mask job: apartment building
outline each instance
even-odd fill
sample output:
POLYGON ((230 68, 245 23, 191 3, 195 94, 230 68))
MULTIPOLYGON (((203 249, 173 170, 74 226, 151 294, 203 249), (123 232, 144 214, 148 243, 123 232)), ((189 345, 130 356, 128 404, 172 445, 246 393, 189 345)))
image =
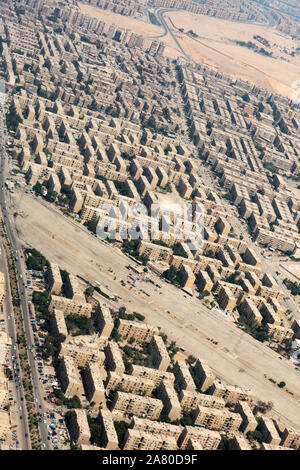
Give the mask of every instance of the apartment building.
POLYGON ((156 261, 161 261, 167 263, 169 263, 170 260, 172 255, 172 249, 167 247, 148 242, 141 240, 139 247, 139 255, 148 258, 149 260, 156 261))
POLYGON ((97 418, 102 428, 101 440, 101 444, 105 449, 110 450, 115 450, 119 448, 118 441, 118 437, 115 429, 112 415, 110 411, 106 409, 101 409, 97 418))
POLYGON ((199 442, 203 449, 204 450, 216 450, 218 447, 221 440, 221 436, 219 432, 193 426, 185 426, 178 440, 178 445, 181 450, 186 450, 188 447, 188 443, 190 439, 194 439, 195 441, 199 442))
POLYGON ((176 382, 182 390, 192 391, 196 391, 196 387, 191 375, 189 369, 187 365, 184 361, 176 361, 176 362, 173 368, 173 372, 175 376, 175 380, 176 382))
POLYGON ((1 306, 6 292, 5 285, 5 280, 4 273, 2 272, 0 272, 0 304, 1 306))
POLYGON ((173 437, 177 441, 182 432, 183 426, 174 425, 169 423, 159 422, 148 419, 142 419, 135 416, 131 419, 130 428, 142 431, 153 434, 158 434, 173 437))
POLYGON ((56 335, 60 334, 65 336, 66 337, 68 336, 68 332, 65 320, 65 317, 62 311, 55 309, 54 310, 50 319, 50 324, 51 332, 56 335))
POLYGON ((0 340, 1 356, 1 360, 2 364, 9 363, 9 359, 11 356, 11 352, 12 344, 11 337, 4 331, 0 331, 0 340))
POLYGON ((261 417, 260 421, 257 428, 262 434, 262 438, 264 443, 275 445, 279 445, 281 441, 281 439, 272 420, 273 419, 271 419, 267 417, 261 417))
POLYGON ((252 449, 248 441, 242 435, 238 435, 236 433, 234 436, 230 438, 229 445, 229 449, 232 450, 238 450, 247 451, 252 450, 252 449))
POLYGON ((74 396, 78 396, 82 393, 83 389, 79 374, 74 362, 73 358, 69 356, 64 356, 59 366, 58 372, 58 376, 60 380, 62 387, 64 393, 67 398, 70 398, 74 396))
POLYGON ((89 317, 91 316, 92 308, 93 308, 91 304, 85 302, 84 297, 82 297, 82 300, 78 301, 71 299, 54 295, 51 295, 51 298, 49 306, 49 310, 52 311, 55 309, 62 310, 65 316, 72 314, 83 315, 89 317))
POLYGON ((252 324, 254 323, 258 325, 261 324, 263 318, 259 310, 252 299, 246 297, 239 307, 239 311, 240 315, 249 323, 252 324))
POLYGON ((98 365, 94 363, 89 363, 84 371, 83 376, 83 382, 86 395, 87 399, 91 402, 95 402, 98 405, 103 405, 105 402, 105 390, 102 377, 98 365))
POLYGON ((130 338, 134 338, 135 341, 139 343, 145 343, 143 342, 149 343, 154 335, 158 335, 159 331, 156 327, 154 327, 141 323, 122 319, 118 319, 117 328, 118 333, 120 334, 123 339, 129 340, 130 338))
POLYGON ((87 419, 86 411, 79 409, 72 410, 68 425, 72 441, 76 442, 78 446, 79 445, 89 445, 91 436, 89 427, 87 419))
POLYGON ((281 343, 285 340, 288 340, 292 338, 294 334, 293 330, 289 328, 279 325, 268 323, 267 326, 268 333, 270 337, 274 341, 281 343))
POLYGON ((197 359, 196 363, 194 367, 194 372, 196 376, 199 380, 199 385, 201 388, 202 392, 206 392, 213 384, 215 380, 215 376, 212 371, 207 362, 204 360, 197 359))
POLYGON ((252 403, 254 401, 255 397, 254 393, 249 389, 243 389, 242 387, 234 386, 229 385, 217 379, 210 388, 209 393, 212 395, 217 396, 223 398, 227 402, 235 403, 238 401, 248 401, 248 403, 252 403))
POLYGON ((118 344, 113 341, 110 341, 107 345, 104 350, 105 354, 105 362, 109 370, 114 372, 118 374, 121 374, 125 372, 125 366, 122 357, 121 351, 118 345, 118 344))
POLYGON ((225 407, 226 402, 221 398, 217 397, 196 392, 196 391, 181 390, 179 394, 179 399, 180 405, 183 411, 188 412, 186 411, 196 410, 197 406, 208 407, 216 409, 221 409, 225 407))
POLYGON ((162 370, 154 369, 138 365, 132 364, 131 363, 130 370, 130 374, 133 376, 138 377, 141 379, 147 379, 153 381, 155 389, 162 381, 166 381, 172 383, 170 384, 174 384, 175 378, 173 373, 164 371, 162 370))
POLYGON ((279 445, 262 442, 260 445, 260 450, 269 451, 290 451, 295 449, 288 448, 280 445, 279 445))
POLYGON ((127 429, 124 439, 123 450, 177 450, 177 443, 174 437, 160 434, 154 434, 143 431, 136 429, 127 429))
POLYGON ((0 437, 1 437, 5 438, 9 433, 11 428, 11 424, 9 412, 2 410, 0 410, 0 437))
POLYGON ((149 352, 154 364, 156 368, 162 371, 166 371, 170 364, 170 359, 169 355, 162 338, 158 335, 154 335, 152 338, 151 342, 149 344, 149 352))
POLYGON ((161 400, 156 399, 148 397, 144 397, 139 395, 135 395, 130 393, 126 393, 118 391, 115 395, 111 407, 111 411, 118 410, 123 411, 126 415, 133 414, 139 417, 152 419, 154 420, 158 418, 163 408, 163 404, 161 400))
POLYGON ((0 409, 2 409, 10 402, 9 397, 9 390, 8 392, 9 386, 9 382, 7 378, 5 373, 6 367, 1 365, 0 366, 0 409))
POLYGON ((109 393, 110 391, 119 390, 139 395, 150 396, 155 386, 154 382, 152 380, 144 378, 136 377, 126 374, 118 374, 112 371, 109 371, 106 378, 105 385, 106 393, 109 393))
POLYGON ((285 447, 292 448, 296 450, 300 450, 300 430, 296 430, 292 428, 286 426, 281 435, 281 440, 280 445, 285 447))
POLYGON ((79 280, 76 275, 69 274, 69 275, 65 284, 65 288, 66 296, 74 301, 80 302, 84 297, 83 294, 83 290, 79 282, 79 280))
POLYGON ((60 353, 60 357, 68 356, 73 358, 76 367, 86 367, 90 363, 94 363, 101 367, 104 363, 105 359, 105 353, 101 350, 105 343, 100 342, 101 338, 97 339, 97 337, 93 335, 81 335, 83 336, 72 337, 66 342, 62 343, 60 353))
POLYGON ((240 414, 241 418, 242 418, 242 422, 239 430, 244 434, 246 434, 250 431, 254 431, 255 430, 257 426, 257 422, 255 417, 248 403, 246 402, 237 402, 236 404, 235 411, 240 414))
POLYGON ((176 421, 174 420, 180 419, 182 411, 181 412, 181 407, 179 402, 178 397, 173 386, 170 382, 166 382, 162 381, 159 386, 157 390, 157 395, 162 401, 164 406, 162 413, 168 416, 171 421, 176 421))
POLYGON ((206 292, 211 292, 211 291, 213 287, 214 283, 209 275, 206 271, 201 270, 198 272, 199 288, 201 292, 208 291, 206 292))
POLYGON ((242 422, 242 418, 238 413, 234 413, 229 411, 225 408, 221 409, 217 409, 199 406, 198 405, 194 418, 194 424, 204 427, 211 430, 216 430, 226 432, 233 431, 237 431, 240 426, 242 422))
POLYGON ((228 286, 222 285, 218 294, 218 301, 221 308, 224 309, 231 310, 231 311, 235 308, 237 301, 236 303, 236 298, 232 292, 232 291, 228 286))
POLYGON ((95 318, 97 326, 97 329, 102 337, 107 338, 109 338, 114 327, 114 322, 109 309, 106 305, 98 303, 95 313, 95 318))
POLYGON ((51 262, 47 270, 47 284, 49 292, 53 295, 59 295, 61 292, 62 284, 62 280, 59 267, 57 264, 51 262))

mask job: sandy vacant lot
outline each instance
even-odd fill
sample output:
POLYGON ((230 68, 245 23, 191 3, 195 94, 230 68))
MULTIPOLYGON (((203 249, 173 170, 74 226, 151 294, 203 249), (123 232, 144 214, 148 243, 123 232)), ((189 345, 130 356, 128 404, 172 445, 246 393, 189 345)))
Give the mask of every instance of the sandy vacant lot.
MULTIPOLYGON (((75 274, 79 273, 110 287, 113 293, 120 296, 122 300, 117 305, 125 305, 129 311, 136 311, 145 315, 147 323, 162 327, 162 331, 166 332, 170 340, 176 341, 178 345, 185 348, 186 354, 192 354, 207 360, 219 378, 223 379, 230 383, 252 388, 258 398, 274 402, 274 415, 284 423, 300 427, 300 386, 299 375, 294 371, 291 363, 284 359, 279 360, 278 355, 240 330, 229 321, 207 309, 196 298, 186 298, 181 290, 160 280, 156 281, 164 286, 157 290, 152 284, 140 281, 136 284, 150 295, 144 295, 130 286, 123 287, 120 280, 126 281, 128 273, 126 267, 131 261, 121 253, 102 243, 80 228, 77 223, 70 220, 43 205, 41 200, 25 194, 18 190, 12 197, 23 216, 16 219, 16 226, 19 238, 26 246, 31 245, 40 251, 50 260, 57 263, 64 269, 75 274), (284 379, 289 390, 295 393, 293 397, 268 381, 270 377, 278 382, 284 379), (112 268, 116 272, 116 279, 108 270, 112 268), (217 343, 211 343, 212 337, 217 343)), ((16 210, 12 207, 12 213, 16 210)))

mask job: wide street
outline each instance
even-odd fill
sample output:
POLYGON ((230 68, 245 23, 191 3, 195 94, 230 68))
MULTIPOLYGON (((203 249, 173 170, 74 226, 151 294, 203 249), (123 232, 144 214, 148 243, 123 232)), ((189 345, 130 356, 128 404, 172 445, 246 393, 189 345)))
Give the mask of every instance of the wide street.
MULTIPOLYGON (((27 295, 24 282, 25 278, 25 264, 21 252, 22 247, 16 238, 14 226, 11 221, 12 216, 7 210, 4 185, 7 176, 8 166, 8 158, 6 152, 3 125, 1 121, 0 126, 2 133, 0 137, 2 146, 1 159, 0 186, 0 204, 6 231, 14 253, 18 254, 16 263, 18 287, 21 303, 21 309, 24 322, 24 329, 28 351, 29 364, 31 371, 34 390, 35 402, 34 404, 36 412, 43 413, 46 411, 42 389, 40 383, 36 362, 34 359, 34 352, 30 349, 33 342, 33 338, 29 315, 27 295)), ((51 445, 47 438, 48 435, 47 424, 42 420, 39 426, 42 440, 42 449, 51 449, 51 445)), ((26 411, 25 400, 19 402, 19 409, 23 411, 23 415, 24 421, 27 421, 27 415, 26 411)), ((30 439, 28 431, 28 423, 23 425, 26 427, 28 436, 27 441, 27 447, 30 448, 30 439)), ((11 328, 15 328, 13 317, 11 315, 11 328)), ((7 281, 7 285, 9 285, 8 278, 8 273, 6 269, 5 273, 7 281)), ((23 389, 21 394, 24 396, 23 389)))
POLYGON ((11 296, 10 285, 6 259, 4 248, 0 243, 1 250, 0 259, 0 271, 4 273, 6 288, 6 293, 3 304, 3 309, 6 321, 6 331, 12 342, 9 367, 12 369, 14 376, 13 380, 9 382, 9 389, 12 389, 13 401, 17 401, 11 408, 11 412, 14 416, 13 425, 17 424, 17 436, 19 443, 19 447, 24 450, 28 450, 31 448, 29 431, 28 427, 26 406, 22 381, 22 371, 18 371, 19 364, 16 333, 11 296), (18 373, 20 376, 20 383, 17 377, 18 373))

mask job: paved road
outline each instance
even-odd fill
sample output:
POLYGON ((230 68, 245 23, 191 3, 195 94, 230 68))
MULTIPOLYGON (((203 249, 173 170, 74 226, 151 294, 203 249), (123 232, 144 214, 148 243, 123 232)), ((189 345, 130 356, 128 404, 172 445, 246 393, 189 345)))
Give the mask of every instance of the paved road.
MULTIPOLYGON (((8 159, 4 145, 1 156, 0 189, 0 206, 2 210, 3 216, 8 237, 10 241, 14 253, 18 253, 18 261, 16 261, 17 277, 18 286, 21 302, 21 309, 23 317, 25 334, 28 351, 29 364, 31 369, 35 400, 35 408, 36 412, 44 413, 46 410, 44 403, 44 397, 40 383, 39 378, 36 361, 34 359, 34 354, 30 349, 32 344, 34 343, 29 314, 27 295, 24 282, 25 276, 25 264, 23 259, 20 255, 22 252, 22 248, 16 237, 13 223, 12 222, 12 216, 7 210, 7 206, 6 202, 4 184, 7 174, 7 167, 8 159)), ((47 425, 42 421, 39 425, 43 448, 48 450, 52 449, 50 442, 47 438, 48 434, 47 425)), ((23 411, 23 416, 28 416, 24 411, 26 411, 25 402, 22 400, 20 405, 23 411)), ((30 448, 29 439, 28 437, 27 447, 30 448)), ((2 144, 4 141, 3 134, 2 136, 2 144)), ((26 428, 28 431, 28 424, 26 424, 26 428)), ((2 130, 4 126, 0 126, 2 130)))
MULTIPOLYGON (((164 18, 164 14, 174 10, 174 9, 163 9, 161 10, 157 10, 157 15, 160 22, 164 28, 165 34, 170 33, 178 48, 184 57, 188 60, 192 61, 191 57, 185 52, 181 45, 172 29, 170 29, 167 23, 164 18)), ((181 11, 179 10, 175 10, 176 11, 181 11)))
POLYGON ((192 60, 190 56, 188 56, 182 47, 173 31, 169 27, 167 23, 164 18, 164 14, 169 12, 180 11, 185 11, 180 9, 175 9, 171 8, 173 9, 159 9, 155 10, 155 14, 156 14, 164 30, 160 35, 152 36, 147 36, 148 39, 160 39, 164 37, 168 34, 170 33, 179 50, 182 54, 187 60, 192 60))
MULTIPOLYGON (((12 366, 12 356, 16 358, 16 366, 20 367, 18 359, 18 351, 16 330, 14 318, 9 276, 7 262, 4 248, 1 242, 0 270, 4 273, 6 289, 6 294, 4 300, 4 310, 6 317, 7 332, 10 337, 12 342, 11 351, 11 362, 10 366, 12 366)), ((22 381, 22 373, 20 370, 20 386, 17 386, 15 380, 10 382, 9 386, 13 391, 14 398, 16 402, 18 421, 19 422, 13 423, 18 425, 17 431, 19 443, 19 447, 23 450, 31 450, 31 443, 29 431, 27 411, 26 407, 24 391, 22 381)), ((6 163, 5 165, 6 156, 5 143, 6 131, 3 123, 1 109, 0 111, 0 136, 1 160, 0 183, 0 202, 2 215, 5 219, 5 213, 6 211, 2 188, 6 175, 6 163)))
MULTIPOLYGON (((12 423, 17 425, 17 431, 19 446, 22 450, 30 450, 31 446, 26 407, 22 379, 22 372, 20 372, 21 378, 21 384, 19 387, 14 380, 9 382, 9 389, 11 389, 13 393, 13 397, 16 402, 15 406, 17 418, 12 423), (19 419, 21 415, 23 419, 19 419)), ((5 277, 6 293, 3 306, 6 317, 7 333, 10 337, 12 342, 11 349, 11 356, 9 366, 13 369, 13 364, 12 357, 14 356, 16 360, 15 361, 16 367, 19 367, 17 344, 16 340, 17 338, 14 318, 13 315, 13 308, 11 296, 9 277, 5 251, 3 245, 0 244, 1 249, 0 262, 0 269, 4 274, 5 277)))

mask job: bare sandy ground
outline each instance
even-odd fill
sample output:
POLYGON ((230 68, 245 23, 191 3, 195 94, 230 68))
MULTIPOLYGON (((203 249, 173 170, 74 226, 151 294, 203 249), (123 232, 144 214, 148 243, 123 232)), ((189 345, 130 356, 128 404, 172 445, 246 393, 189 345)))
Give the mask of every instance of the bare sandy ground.
POLYGON ((122 286, 121 280, 126 281, 128 273, 126 266, 131 262, 125 255, 101 242, 80 228, 77 223, 58 214, 51 208, 45 206, 37 199, 18 190, 11 198, 16 202, 18 211, 23 211, 24 216, 16 219, 17 234, 24 245, 34 247, 40 251, 50 260, 59 264, 61 268, 75 274, 79 273, 110 287, 113 293, 122 297, 118 305, 125 305, 129 311, 136 311, 145 315, 147 323, 161 327, 161 331, 166 332, 170 340, 176 341, 178 345, 185 348, 184 352, 207 360, 218 377, 230 383, 252 388, 258 399, 274 402, 274 415, 282 422, 294 426, 300 426, 300 385, 299 376, 293 369, 293 365, 284 359, 279 360, 278 355, 240 330, 234 325, 203 307, 197 299, 185 298, 182 291, 159 280, 159 284, 164 284, 159 293, 151 283, 139 282, 138 286, 149 293, 149 297, 132 288, 122 286), (295 396, 291 396, 285 391, 280 389, 269 381, 270 377, 278 382, 284 380, 295 396), (116 279, 108 270, 112 268, 116 274, 116 279), (212 343, 212 338, 216 343, 212 343))

